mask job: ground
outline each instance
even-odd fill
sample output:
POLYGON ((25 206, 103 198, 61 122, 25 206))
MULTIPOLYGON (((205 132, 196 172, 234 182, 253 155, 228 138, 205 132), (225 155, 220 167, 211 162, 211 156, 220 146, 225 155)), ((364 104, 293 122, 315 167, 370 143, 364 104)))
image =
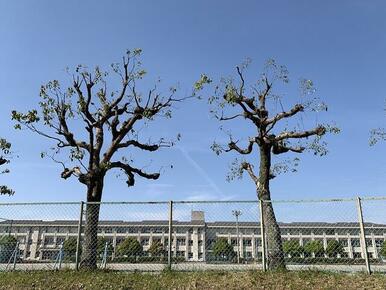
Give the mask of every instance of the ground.
POLYGON ((239 289, 352 289, 386 289, 386 276, 379 274, 367 275, 363 273, 351 274, 340 274, 324 272, 307 271, 299 272, 272 272, 264 273, 259 271, 249 272, 166 272, 159 274, 146 274, 108 271, 88 272, 77 272, 67 271, 0 272, 0 289, 123 289, 239 289))

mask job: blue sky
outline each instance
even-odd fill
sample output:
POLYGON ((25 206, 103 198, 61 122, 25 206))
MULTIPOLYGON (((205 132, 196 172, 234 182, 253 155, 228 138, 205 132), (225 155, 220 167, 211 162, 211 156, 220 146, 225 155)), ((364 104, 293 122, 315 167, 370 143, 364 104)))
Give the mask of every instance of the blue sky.
MULTIPOLYGON (((323 119, 335 121, 342 131, 340 135, 327 137, 329 154, 322 158, 302 154, 299 172, 282 175, 272 181, 272 199, 319 198, 386 195, 386 144, 380 144, 372 148, 368 146, 369 130, 386 125, 385 107, 386 91, 386 3, 381 1, 195 1, 0 1, 0 135, 12 141, 14 150, 19 156, 10 163, 11 174, 0 176, 0 181, 17 190, 13 197, 1 197, 2 201, 28 201, 79 200, 85 198, 85 188, 76 180, 60 180, 60 167, 48 160, 40 158, 40 152, 49 147, 49 142, 27 131, 14 131, 10 119, 10 111, 14 109, 24 111, 37 105, 40 85, 51 79, 67 80, 64 68, 81 64, 106 66, 119 60, 127 48, 142 47, 144 65, 149 73, 144 84, 150 86, 159 75, 165 84, 179 84, 181 96, 188 94, 195 80, 204 72, 216 79, 234 73, 234 67, 248 57, 252 59, 248 77, 250 82, 258 77, 266 59, 272 57, 289 68, 291 83, 285 103, 291 105, 296 98, 296 81, 303 76, 315 82, 318 94, 330 106, 323 119)), ((151 161, 153 169, 174 164, 174 169, 165 169, 160 179, 155 181, 137 179, 136 187, 127 188, 124 178, 117 178, 111 173, 106 179, 103 200, 236 199, 255 199, 255 189, 248 177, 229 183, 225 179, 230 163, 236 155, 229 154, 218 157, 208 148, 214 140, 224 140, 224 134, 219 131, 219 124, 209 113, 209 107, 205 101, 190 101, 178 106, 173 119, 149 126, 148 134, 174 136, 180 131, 183 138, 176 148, 162 150, 161 154, 138 155, 138 165, 151 161)), ((237 123, 228 123, 227 127, 239 132, 250 130, 237 123)), ((259 160, 255 154, 251 160, 259 160)))

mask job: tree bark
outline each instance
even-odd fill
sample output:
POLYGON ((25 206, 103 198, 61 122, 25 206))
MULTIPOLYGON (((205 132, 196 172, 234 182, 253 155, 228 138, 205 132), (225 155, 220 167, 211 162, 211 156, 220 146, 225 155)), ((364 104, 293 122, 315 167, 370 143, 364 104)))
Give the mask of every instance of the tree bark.
POLYGON ((97 239, 99 216, 100 208, 100 204, 95 202, 100 202, 102 194, 103 188, 103 177, 101 179, 88 185, 87 202, 91 202, 86 204, 86 215, 84 235, 81 260, 80 264, 80 268, 87 270, 93 270, 97 268, 97 239))
POLYGON ((280 229, 277 222, 272 204, 270 201, 271 200, 269 186, 270 175, 271 159, 271 147, 267 145, 260 146, 260 164, 259 179, 258 198, 263 201, 262 205, 263 213, 263 223, 266 236, 267 268, 270 270, 276 270, 285 269, 285 263, 282 245, 280 229))

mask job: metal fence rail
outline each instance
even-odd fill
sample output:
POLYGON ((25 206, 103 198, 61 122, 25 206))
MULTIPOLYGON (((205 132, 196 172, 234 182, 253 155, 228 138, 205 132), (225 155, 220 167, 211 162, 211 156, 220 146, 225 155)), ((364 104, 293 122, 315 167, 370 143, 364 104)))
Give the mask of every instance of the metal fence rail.
POLYGON ((161 271, 166 268, 178 270, 232 270, 269 269, 280 260, 289 270, 317 269, 352 272, 357 271, 386 272, 386 197, 318 200, 262 201, 175 201, 153 202, 113 202, 91 203, 82 202, 50 203, 0 203, 0 270, 22 270, 70 268, 77 269, 91 259, 87 254, 90 247, 96 252, 95 263, 101 268, 131 271, 161 271))

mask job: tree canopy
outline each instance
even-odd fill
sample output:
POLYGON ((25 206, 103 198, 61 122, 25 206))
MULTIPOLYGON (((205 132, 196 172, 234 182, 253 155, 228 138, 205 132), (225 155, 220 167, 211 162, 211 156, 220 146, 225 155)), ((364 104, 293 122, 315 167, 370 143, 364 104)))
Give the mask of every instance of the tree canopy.
POLYGON ((324 247, 322 242, 318 240, 313 240, 315 241, 310 241, 305 244, 304 247, 304 252, 309 256, 313 255, 314 253, 315 257, 319 257, 323 256, 324 252, 324 247))
POLYGON ((156 256, 161 256, 165 254, 165 250, 163 244, 159 241, 153 241, 148 251, 151 255, 151 256, 158 257, 156 256))
POLYGON ((141 245, 138 241, 138 240, 132 237, 128 237, 122 242, 118 245, 116 253, 117 256, 126 256, 130 257, 135 256, 133 257, 141 256, 143 252, 143 249, 141 245))
MULTIPOLYGON (((0 166, 4 166, 10 162, 11 152, 11 143, 6 140, 7 139, 1 138, 0 139, 0 166)), ((3 195, 12 195, 14 194, 14 190, 10 189, 8 186, 4 185, 0 185, 0 194, 3 195)), ((9 169, 5 167, 5 169, 0 170, 0 174, 4 174, 9 173, 9 169)))
POLYGON ((213 248, 213 255, 220 258, 227 259, 232 259, 235 255, 235 253, 232 244, 231 246, 225 238, 220 238, 214 243, 213 248))
POLYGON ((327 242, 326 253, 329 256, 327 257, 332 257, 336 258, 338 254, 339 255, 342 255, 344 252, 344 247, 342 243, 336 240, 330 240, 327 242))
POLYGON ((299 257, 304 251, 303 247, 299 244, 299 241, 295 240, 288 240, 283 242, 283 249, 284 253, 291 256, 292 257, 299 257))

